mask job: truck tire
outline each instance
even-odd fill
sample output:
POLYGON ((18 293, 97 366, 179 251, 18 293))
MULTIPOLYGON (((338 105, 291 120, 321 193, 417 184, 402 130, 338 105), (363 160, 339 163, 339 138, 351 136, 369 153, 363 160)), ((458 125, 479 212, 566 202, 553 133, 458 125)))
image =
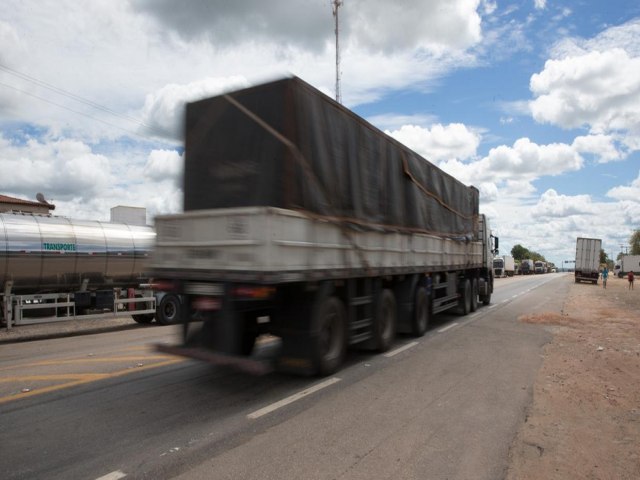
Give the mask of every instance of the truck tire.
POLYGON ((489 293, 489 294, 481 296, 481 300, 484 306, 491 304, 491 293, 489 293))
POLYGON ((412 335, 419 337, 423 336, 427 331, 431 314, 429 297, 427 293, 427 289, 421 286, 416 289, 414 304, 414 308, 411 326, 411 331, 412 335))
POLYGON ((390 289, 383 289, 378 297, 376 308, 374 315, 373 330, 373 349, 379 352, 385 352, 390 348, 394 341, 396 332, 397 312, 395 297, 393 293, 390 289))
POLYGON ((478 281, 477 279, 472 279, 471 297, 470 311, 475 312, 478 308, 478 293, 479 289, 478 285, 478 281))
POLYGON ((316 371, 319 375, 324 376, 334 373, 342 364, 346 355, 347 341, 347 322, 346 311, 343 303, 337 296, 330 296, 318 300, 314 308, 312 322, 313 329, 317 331, 312 347, 312 360, 316 371))
POLYGON ((179 296, 174 294, 165 294, 162 298, 158 307, 156 310, 156 322, 161 325, 168 325, 176 323, 180 319, 181 309, 181 302, 179 296))
POLYGON ((133 320, 136 322, 140 324, 150 324, 153 320, 155 315, 151 314, 135 314, 137 315, 132 315, 133 320))
POLYGON ((466 315, 470 312, 471 306, 471 300, 472 292, 471 283, 469 279, 465 279, 462 286, 458 303, 458 310, 461 315, 466 315))

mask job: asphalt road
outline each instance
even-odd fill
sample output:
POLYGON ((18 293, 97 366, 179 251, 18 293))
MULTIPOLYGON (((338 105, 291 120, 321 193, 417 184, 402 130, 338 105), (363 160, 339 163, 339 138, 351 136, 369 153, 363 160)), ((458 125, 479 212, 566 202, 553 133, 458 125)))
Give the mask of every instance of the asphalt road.
POLYGON ((161 327, 0 346, 0 464, 5 466, 3 479, 91 479, 105 478, 258 479, 368 479, 377 478, 501 479, 506 470, 509 446, 525 417, 543 347, 551 335, 544 327, 517 322, 518 315, 540 311, 560 312, 571 278, 560 274, 498 279, 492 304, 469 316, 440 315, 423 338, 400 337, 392 350, 383 356, 351 352, 347 365, 334 376, 325 379, 292 377, 278 374, 257 377, 153 353, 146 345, 160 341, 174 341, 174 327, 161 327))

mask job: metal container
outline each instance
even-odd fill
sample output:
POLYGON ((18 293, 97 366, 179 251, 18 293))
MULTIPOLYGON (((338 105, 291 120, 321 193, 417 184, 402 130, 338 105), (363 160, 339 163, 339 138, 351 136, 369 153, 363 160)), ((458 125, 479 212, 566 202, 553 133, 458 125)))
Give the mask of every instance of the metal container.
POLYGON ((72 220, 64 217, 14 213, 0 213, 0 288, 4 289, 6 281, 13 281, 13 290, 31 293, 64 289, 78 289, 86 279, 90 289, 107 287, 132 285, 146 280, 144 273, 149 254, 155 239, 155 233, 152 227, 95 221, 72 220))

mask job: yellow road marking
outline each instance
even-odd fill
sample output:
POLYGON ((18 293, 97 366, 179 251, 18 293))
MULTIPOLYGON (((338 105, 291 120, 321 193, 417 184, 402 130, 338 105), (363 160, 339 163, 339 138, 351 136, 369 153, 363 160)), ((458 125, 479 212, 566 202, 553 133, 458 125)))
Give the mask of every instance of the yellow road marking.
POLYGON ((47 375, 40 375, 20 377, 13 377, 13 381, 21 381, 55 379, 64 379, 75 378, 76 380, 46 387, 39 388, 11 395, 0 397, 0 404, 7 403, 16 400, 43 394, 97 381, 103 379, 120 377, 131 373, 178 363, 186 361, 182 358, 169 358, 170 359, 164 361, 149 365, 121 370, 104 374, 73 374, 47 375))
POLYGON ((145 356, 106 357, 99 358, 95 357, 85 357, 73 359, 69 359, 49 360, 25 364, 19 364, 0 368, 0 371, 4 371, 17 368, 23 368, 43 366, 60 365, 68 364, 89 363, 117 362, 130 361, 137 362, 145 360, 160 360, 172 358, 170 355, 147 355, 145 356))

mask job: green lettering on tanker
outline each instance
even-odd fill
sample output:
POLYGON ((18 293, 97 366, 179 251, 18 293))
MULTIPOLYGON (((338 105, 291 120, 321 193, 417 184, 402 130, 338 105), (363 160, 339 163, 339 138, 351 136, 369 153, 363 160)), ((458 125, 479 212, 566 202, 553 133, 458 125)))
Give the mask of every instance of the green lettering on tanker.
POLYGON ((65 251, 76 252, 76 244, 72 243, 55 243, 43 242, 43 250, 48 251, 65 251))

